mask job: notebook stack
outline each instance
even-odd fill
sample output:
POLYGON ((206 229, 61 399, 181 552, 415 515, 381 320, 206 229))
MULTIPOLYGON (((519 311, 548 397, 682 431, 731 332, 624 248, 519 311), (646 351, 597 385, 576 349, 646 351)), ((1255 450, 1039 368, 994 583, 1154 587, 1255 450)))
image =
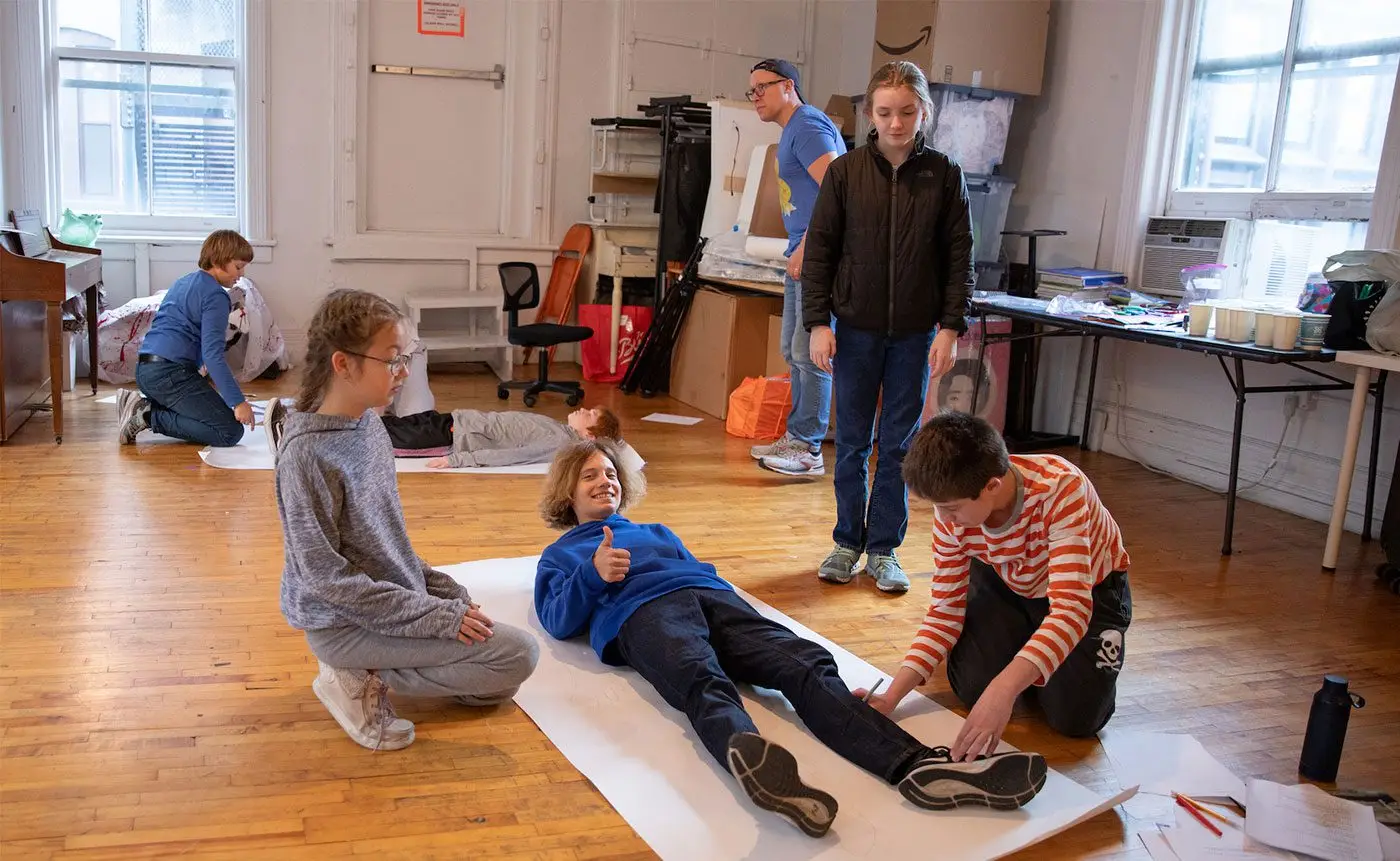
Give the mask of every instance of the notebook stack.
POLYGON ((1036 294, 1038 298, 1050 300, 1058 296, 1068 296, 1083 290, 1097 288, 1125 287, 1128 280, 1123 273, 1079 267, 1039 270, 1036 294))

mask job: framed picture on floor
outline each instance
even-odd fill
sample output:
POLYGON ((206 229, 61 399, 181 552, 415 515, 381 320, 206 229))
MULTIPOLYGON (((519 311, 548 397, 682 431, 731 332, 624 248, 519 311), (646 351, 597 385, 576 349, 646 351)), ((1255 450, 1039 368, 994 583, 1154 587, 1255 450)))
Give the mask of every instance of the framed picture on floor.
MULTIPOLYGON (((981 347, 983 335, 982 324, 979 320, 972 322, 968 331, 957 342, 957 357, 950 371, 940 377, 930 376, 921 422, 944 410, 968 412, 985 419, 1000 431, 1004 428, 1006 405, 1005 383, 1009 368, 1009 343, 999 342, 988 346, 984 354, 981 347), (972 403, 976 391, 976 404, 972 403)), ((1010 320, 992 318, 987 321, 987 331, 992 334, 1008 334, 1012 328, 1010 320)))

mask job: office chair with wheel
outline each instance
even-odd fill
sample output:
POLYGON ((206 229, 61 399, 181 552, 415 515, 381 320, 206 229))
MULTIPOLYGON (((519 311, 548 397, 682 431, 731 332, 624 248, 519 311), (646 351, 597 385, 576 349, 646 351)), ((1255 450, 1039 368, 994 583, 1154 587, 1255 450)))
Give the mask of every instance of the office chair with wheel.
POLYGON ((537 379, 532 381, 506 381, 498 384, 497 397, 507 401, 511 389, 524 389, 522 400, 528 408, 536 405, 539 393, 547 391, 567 394, 567 405, 575 406, 582 402, 584 394, 581 382, 551 381, 548 374, 552 350, 546 349, 562 344, 583 342, 594 335, 592 328, 555 323, 541 323, 519 324, 519 311, 533 309, 540 304, 541 292, 537 267, 530 262, 508 262, 497 265, 504 294, 504 309, 507 313, 507 340, 512 345, 538 349, 537 358, 539 371, 537 379))

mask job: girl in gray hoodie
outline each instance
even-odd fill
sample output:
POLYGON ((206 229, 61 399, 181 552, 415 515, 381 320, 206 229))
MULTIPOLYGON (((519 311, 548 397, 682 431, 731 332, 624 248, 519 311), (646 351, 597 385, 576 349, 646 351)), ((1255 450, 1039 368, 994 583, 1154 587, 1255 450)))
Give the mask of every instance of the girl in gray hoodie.
POLYGON ((370 749, 401 749, 414 741, 414 724, 395 715, 387 690, 412 696, 451 697, 468 705, 491 705, 511 698, 536 665, 539 645, 526 631, 494 622, 471 598, 466 588, 417 557, 410 544, 398 493, 391 441, 376 410, 390 403, 409 370, 400 312, 384 298, 363 291, 337 290, 325 298, 310 323, 302 387, 294 410, 286 416, 276 467, 276 489, 285 542, 285 565, 281 586, 281 608, 290 625, 303 631, 321 667, 312 689, 349 736, 370 749))

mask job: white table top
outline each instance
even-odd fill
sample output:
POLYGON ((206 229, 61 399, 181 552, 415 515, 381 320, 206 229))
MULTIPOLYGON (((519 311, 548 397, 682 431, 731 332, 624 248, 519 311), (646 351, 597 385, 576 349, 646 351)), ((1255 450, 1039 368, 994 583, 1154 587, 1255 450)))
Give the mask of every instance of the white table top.
POLYGON ((1366 367, 1380 370, 1400 372, 1400 357, 1377 352, 1372 350, 1358 350, 1356 351, 1338 351, 1335 355, 1335 361, 1340 364, 1366 367))

